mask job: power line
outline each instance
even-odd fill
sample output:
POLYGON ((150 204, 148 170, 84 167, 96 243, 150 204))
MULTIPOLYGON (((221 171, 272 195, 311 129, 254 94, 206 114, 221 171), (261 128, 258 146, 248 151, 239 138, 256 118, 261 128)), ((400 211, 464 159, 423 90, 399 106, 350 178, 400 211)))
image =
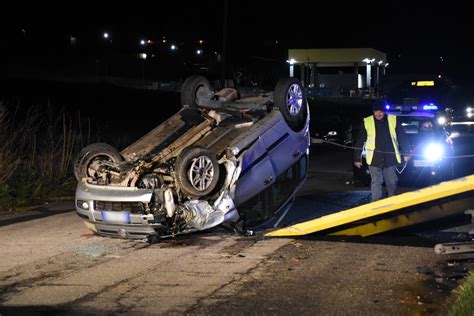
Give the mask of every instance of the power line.
MULTIPOLYGON (((351 146, 344 145, 329 141, 328 141, 321 139, 315 138, 311 138, 311 143, 318 144, 326 143, 335 146, 348 149, 359 150, 363 151, 363 148, 359 148, 351 146)), ((443 156, 443 158, 450 159, 470 158, 474 158, 474 155, 457 155, 451 156, 447 155, 449 156, 443 156)), ((419 157, 423 157, 425 156, 421 154, 405 153, 401 153, 399 154, 404 156, 419 157)), ((378 150, 374 150, 374 152, 376 152, 386 154, 397 154, 394 152, 390 152, 378 150)))

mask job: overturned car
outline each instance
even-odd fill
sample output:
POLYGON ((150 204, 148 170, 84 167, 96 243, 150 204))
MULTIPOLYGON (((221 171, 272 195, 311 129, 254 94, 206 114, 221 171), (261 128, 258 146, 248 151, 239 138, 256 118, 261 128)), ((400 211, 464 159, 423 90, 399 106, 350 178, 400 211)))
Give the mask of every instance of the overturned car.
POLYGON ((243 227, 254 227, 288 208, 297 190, 306 178, 310 140, 309 131, 309 110, 300 82, 294 78, 280 79, 273 92, 248 95, 231 88, 226 88, 215 92, 207 79, 201 76, 190 76, 183 84, 181 92, 182 109, 144 136, 120 152, 108 144, 96 143, 85 147, 79 154, 74 164, 74 171, 78 182, 75 198, 77 214, 84 220, 87 227, 99 235, 152 240, 207 229, 224 223, 238 231, 244 231, 243 227))

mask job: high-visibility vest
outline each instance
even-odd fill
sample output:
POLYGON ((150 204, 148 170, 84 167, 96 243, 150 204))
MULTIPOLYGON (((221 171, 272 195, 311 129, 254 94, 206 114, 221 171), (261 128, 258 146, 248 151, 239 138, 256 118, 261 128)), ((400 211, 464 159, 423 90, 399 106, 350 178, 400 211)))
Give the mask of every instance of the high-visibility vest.
MULTIPOLYGON (((366 130, 367 134, 367 138, 365 146, 366 148, 366 161, 369 166, 372 161, 375 148, 375 142, 376 132, 375 123, 375 119, 373 115, 364 118, 364 126, 366 130)), ((401 163, 401 156, 398 147, 398 142, 396 132, 396 116, 392 115, 387 115, 389 130, 396 157, 398 163, 401 163)))

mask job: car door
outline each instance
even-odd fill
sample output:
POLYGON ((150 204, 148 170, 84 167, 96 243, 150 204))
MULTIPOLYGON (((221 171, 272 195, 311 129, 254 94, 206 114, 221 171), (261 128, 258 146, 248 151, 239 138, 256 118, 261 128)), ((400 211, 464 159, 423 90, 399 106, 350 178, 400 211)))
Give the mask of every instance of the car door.
POLYGON ((263 139, 260 136, 255 142, 243 155, 241 162, 242 168, 240 176, 235 188, 234 201, 236 205, 243 203, 258 194, 266 188, 274 183, 275 179, 274 170, 263 139))
POLYGON ((275 175, 277 176, 286 170, 305 154, 308 143, 307 138, 303 136, 303 132, 296 133, 290 129, 282 117, 281 120, 277 121, 273 126, 263 133, 262 138, 271 160, 275 175))

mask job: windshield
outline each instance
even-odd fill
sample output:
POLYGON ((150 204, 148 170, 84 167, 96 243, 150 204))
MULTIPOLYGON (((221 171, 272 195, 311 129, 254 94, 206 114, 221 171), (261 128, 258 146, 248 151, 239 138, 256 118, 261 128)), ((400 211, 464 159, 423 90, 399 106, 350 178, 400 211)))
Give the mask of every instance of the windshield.
POLYGON ((405 131, 412 145, 425 141, 428 139, 433 140, 444 140, 445 134, 443 128, 437 124, 433 118, 421 117, 413 117, 407 116, 405 117, 399 117, 396 119, 400 120, 401 124, 405 131))

